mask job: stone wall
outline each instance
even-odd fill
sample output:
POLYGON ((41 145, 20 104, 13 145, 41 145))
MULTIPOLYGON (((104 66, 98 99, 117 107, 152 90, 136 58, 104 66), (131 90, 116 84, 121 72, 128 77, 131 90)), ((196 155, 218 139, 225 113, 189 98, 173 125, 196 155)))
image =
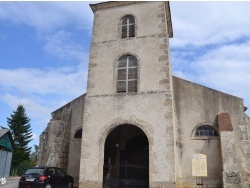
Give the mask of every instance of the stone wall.
POLYGON ((94 20, 93 37, 90 56, 87 93, 85 99, 83 127, 83 134, 80 173, 80 187, 83 188, 101 187, 102 183, 103 173, 104 144, 107 136, 114 128, 122 124, 129 124, 137 126, 142 129, 147 136, 149 141, 149 175, 150 187, 174 187, 175 172, 174 151, 173 101, 172 101, 171 78, 171 74, 169 58, 168 33, 170 25, 168 21, 169 15, 168 3, 160 2, 124 2, 110 2, 97 5, 94 20), (138 74, 138 91, 135 93, 116 93, 117 67, 117 61, 123 54, 130 54, 136 57, 139 63, 138 74), (136 36, 131 38, 123 39, 120 38, 120 19, 126 15, 134 15, 136 22, 136 36))
POLYGON ((39 138, 39 143, 38 158, 37 165, 44 166, 46 166, 50 152, 53 147, 53 143, 55 139, 57 133, 60 125, 60 119, 56 118, 58 119, 51 119, 46 128, 41 134, 39 138))
POLYGON ((39 146, 38 159, 37 165, 45 166, 46 165, 57 166, 63 168, 69 175, 73 176, 74 180, 74 185, 78 187, 79 175, 80 154, 81 146, 81 139, 75 139, 74 136, 75 133, 82 128, 83 114, 84 99, 85 95, 82 95, 77 98, 53 112, 52 117, 47 127, 40 136, 39 146))
POLYGON ((94 20, 93 37, 91 47, 87 88, 87 94, 81 96, 53 112, 48 126, 40 136, 38 160, 39 165, 59 165, 74 177, 74 183, 79 184, 80 188, 98 188, 102 187, 104 151, 104 144, 107 137, 112 130, 123 124, 130 124, 139 127, 147 136, 149 143, 149 176, 150 188, 196 187, 196 178, 192 177, 191 156, 198 150, 207 155, 208 177, 203 178, 204 187, 236 187, 249 188, 250 176, 250 119, 244 112, 245 108, 242 99, 196 84, 172 76, 169 52, 169 37, 173 36, 168 2, 108 2, 90 6, 95 14, 94 20), (134 93, 116 93, 117 83, 117 62, 120 57, 126 54, 134 55, 138 61, 138 91, 134 93), (120 19, 127 14, 134 16, 136 21, 136 36, 132 38, 120 39, 120 19), (192 136, 199 125, 211 125, 219 132, 219 136, 207 139, 198 139, 192 136), (226 113, 230 116, 231 129, 219 131, 219 126, 217 117, 218 113, 226 113), (74 134, 82 128, 83 132, 83 139, 75 139, 74 134), (66 115, 71 110, 70 114, 66 115))
POLYGON ((60 119, 60 124, 58 128, 57 133, 54 140, 53 144, 51 148, 47 162, 46 166, 56 166, 61 168, 66 171, 67 171, 68 154, 69 136, 70 124, 71 108, 64 108, 62 114, 61 121, 60 119))
POLYGON ((218 123, 220 134, 221 149, 223 168, 223 187, 226 188, 240 188, 241 186, 241 179, 237 163, 236 154, 235 142, 238 142, 235 139, 233 131, 233 127, 230 119, 230 115, 227 113, 219 113, 218 116, 218 123))
POLYGON ((176 133, 177 141, 176 143, 177 184, 181 186, 195 184, 195 177, 191 177, 191 156, 195 151, 195 149, 200 149, 207 155, 208 177, 203 179, 207 185, 215 187, 219 185, 222 186, 224 176, 224 187, 226 180, 233 182, 231 180, 243 185, 247 184, 249 176, 249 171, 247 171, 247 166, 249 166, 249 157, 243 153, 246 153, 249 142, 243 139, 248 139, 249 123, 247 122, 249 118, 245 115, 244 110, 243 100, 237 97, 208 88, 179 78, 173 77, 174 94, 176 115, 176 133), (220 113, 226 113, 230 116, 231 126, 232 124, 231 130, 225 130, 219 133, 221 136, 217 139, 197 140, 193 140, 191 135, 197 126, 209 124, 219 131, 217 115, 220 113), (234 164, 236 168, 225 169, 227 165, 225 164, 234 164), (224 169, 225 173, 221 173, 224 169), (233 138, 228 140, 227 138, 233 138), (246 150, 242 149, 244 147, 246 150))
POLYGON ((250 119, 244 112, 245 108, 242 102, 241 107, 241 115, 240 113, 241 118, 239 121, 239 137, 238 137, 240 140, 238 147, 239 150, 242 151, 242 156, 241 160, 242 164, 241 169, 241 184, 242 188, 249 188, 250 186, 250 119))

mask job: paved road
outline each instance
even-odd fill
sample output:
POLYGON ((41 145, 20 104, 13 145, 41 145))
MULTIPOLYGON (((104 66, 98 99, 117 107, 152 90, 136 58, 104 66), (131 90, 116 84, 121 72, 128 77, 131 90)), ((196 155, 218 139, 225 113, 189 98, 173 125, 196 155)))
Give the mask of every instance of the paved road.
MULTIPOLYGON (((7 178, 6 179, 6 183, 2 185, 0 183, 0 188, 18 188, 18 184, 20 177, 9 177, 7 178)), ((77 188, 79 187, 75 187, 73 188, 77 188)))
POLYGON ((0 185, 0 188, 18 188, 18 185, 19 177, 8 177, 10 178, 6 178, 6 183, 2 185, 0 185))

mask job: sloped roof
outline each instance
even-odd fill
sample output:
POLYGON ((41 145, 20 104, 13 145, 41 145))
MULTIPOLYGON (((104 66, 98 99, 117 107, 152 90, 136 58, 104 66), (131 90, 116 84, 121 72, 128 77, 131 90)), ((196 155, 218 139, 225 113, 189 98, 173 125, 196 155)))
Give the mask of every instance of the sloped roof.
POLYGON ((4 148, 9 151, 13 152, 14 148, 14 142, 11 134, 9 129, 0 129, 0 146, 4 148))
POLYGON ((8 129, 0 129, 0 138, 10 130, 8 129))

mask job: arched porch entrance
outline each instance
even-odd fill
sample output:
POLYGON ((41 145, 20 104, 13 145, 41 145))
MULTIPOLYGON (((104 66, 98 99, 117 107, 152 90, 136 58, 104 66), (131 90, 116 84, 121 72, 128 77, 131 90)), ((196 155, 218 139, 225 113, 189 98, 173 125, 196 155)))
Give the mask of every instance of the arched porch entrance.
POLYGON ((148 139, 144 132, 139 128, 133 125, 125 124, 119 126, 109 133, 106 139, 105 144, 104 156, 103 179, 103 188, 149 188, 149 144, 148 139))

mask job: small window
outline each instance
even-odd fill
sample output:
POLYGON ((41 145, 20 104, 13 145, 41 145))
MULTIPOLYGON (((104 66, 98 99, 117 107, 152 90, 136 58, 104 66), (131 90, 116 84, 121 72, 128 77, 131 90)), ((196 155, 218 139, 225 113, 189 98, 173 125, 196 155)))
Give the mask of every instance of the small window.
POLYGON ((126 16, 122 18, 121 27, 122 27, 121 30, 121 37, 124 38, 135 37, 135 20, 133 16, 129 15, 130 16, 126 16))
POLYGON ((82 137, 82 129, 80 129, 75 133, 74 138, 77 139, 81 139, 82 137))
POLYGON ((205 136, 207 137, 211 137, 209 136, 214 137, 219 136, 216 130, 211 126, 207 125, 203 125, 201 126, 196 129, 195 136, 201 137, 205 136))
POLYGON ((118 76, 117 87, 117 91, 118 93, 127 92, 127 93, 132 92, 137 92, 137 86, 138 64, 137 60, 134 56, 128 55, 124 56, 123 56, 119 59, 118 66, 118 76))

